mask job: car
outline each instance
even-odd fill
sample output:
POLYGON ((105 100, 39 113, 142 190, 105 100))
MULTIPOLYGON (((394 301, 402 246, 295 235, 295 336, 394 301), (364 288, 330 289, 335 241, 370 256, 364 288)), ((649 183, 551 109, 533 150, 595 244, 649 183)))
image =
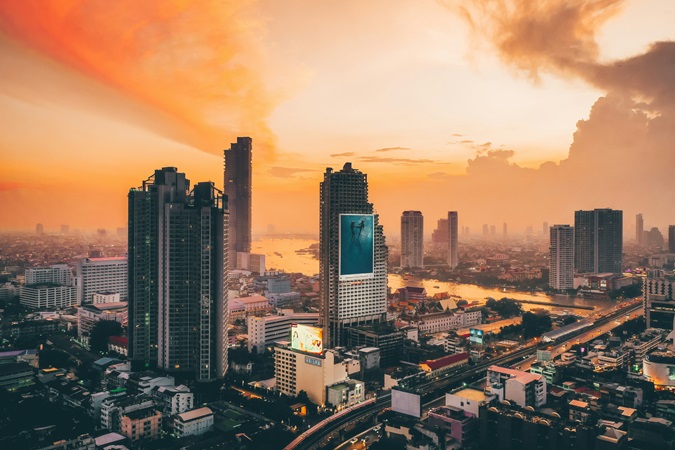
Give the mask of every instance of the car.
POLYGON ((354 438, 349 441, 352 444, 354 444, 358 442, 358 438, 354 438))

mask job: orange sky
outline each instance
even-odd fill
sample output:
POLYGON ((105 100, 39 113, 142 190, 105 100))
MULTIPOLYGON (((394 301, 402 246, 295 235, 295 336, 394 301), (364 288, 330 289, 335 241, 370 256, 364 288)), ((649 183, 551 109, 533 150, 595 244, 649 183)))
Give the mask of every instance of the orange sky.
POLYGON ((369 175, 371 197, 389 236, 397 235, 402 210, 420 209, 427 219, 426 234, 448 210, 459 210, 461 222, 478 232, 480 225, 507 222, 514 233, 531 224, 572 222, 574 209, 601 207, 625 209, 626 231, 631 229, 635 212, 643 212, 648 227, 675 223, 675 176, 675 58, 675 4, 669 0, 600 1, 510 0, 372 0, 200 1, 8 0, 0 3, 0 197, 5 213, 0 216, 0 229, 33 228, 39 221, 54 231, 61 224, 84 229, 125 226, 127 191, 163 165, 176 166, 193 181, 211 180, 222 186, 222 150, 240 134, 254 139, 254 232, 265 231, 272 222, 277 230, 318 231, 318 184, 327 165, 339 169, 346 160, 369 175))

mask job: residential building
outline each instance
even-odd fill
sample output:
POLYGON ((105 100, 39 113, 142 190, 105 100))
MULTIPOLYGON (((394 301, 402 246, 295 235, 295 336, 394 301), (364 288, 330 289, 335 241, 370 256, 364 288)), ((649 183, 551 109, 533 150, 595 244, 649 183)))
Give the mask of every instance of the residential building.
POLYGON ((550 228, 550 260, 549 285, 552 289, 561 290, 574 289, 574 228, 567 225, 555 225, 550 228))
POLYGON ((252 205, 252 139, 248 137, 238 137, 236 143, 232 143, 229 149, 224 151, 224 193, 227 199, 230 218, 228 227, 229 247, 229 269, 235 269, 237 261, 237 252, 251 253, 251 229, 252 223, 251 219, 252 205))
POLYGON ((127 302, 120 302, 118 303, 88 304, 83 305, 77 310, 78 326, 78 335, 81 339, 84 336, 89 336, 96 323, 103 320, 107 320, 119 322, 126 329, 128 319, 127 302))
POLYGON ((367 175, 353 168, 350 162, 345 164, 342 170, 334 172, 332 168, 327 168, 320 186, 320 238, 319 249, 320 273, 321 323, 324 329, 323 339, 327 347, 343 346, 346 342, 347 328, 381 322, 386 318, 387 296, 387 262, 388 252, 378 214, 374 214, 373 204, 368 202, 368 188, 367 175))
POLYGON ((335 384, 327 388, 327 403, 336 407, 349 407, 361 402, 365 399, 365 387, 362 381, 350 379, 335 384))
POLYGON ((671 331, 673 328, 673 321, 675 318, 675 273, 661 270, 650 270, 643 279, 643 303, 647 328, 656 328, 671 331))
POLYGON ((497 397, 496 395, 486 394, 484 391, 471 388, 466 388, 462 387, 446 394, 445 404, 448 406, 461 409, 474 418, 479 416, 480 408, 488 406, 494 402, 497 397))
POLYGON ((448 256, 447 261, 450 269, 456 268, 459 262, 458 257, 458 211, 449 211, 447 220, 448 224, 448 256))
POLYGON ((25 362, 11 362, 9 363, 0 364, 0 389, 11 391, 13 391, 33 385, 35 382, 35 368, 25 362))
POLYGON ((429 411, 427 421, 430 425, 442 428, 446 430, 446 436, 449 435, 461 444, 466 444, 477 436, 478 428, 478 422, 475 416, 460 408, 449 406, 440 406, 429 411))
POLYGON ((623 212, 619 210, 605 209, 597 209, 590 211, 575 211, 574 239, 575 249, 574 255, 575 261, 575 270, 582 272, 605 273, 622 273, 623 227, 623 212))
POLYGON ((257 254, 245 252, 237 252, 236 256, 237 260, 236 267, 237 270, 245 270, 261 274, 265 273, 266 269, 266 256, 263 254, 257 254))
POLYGON ((20 287, 20 304, 28 308, 46 310, 55 310, 62 309, 77 305, 77 292, 75 286, 65 286, 50 284, 35 284, 20 287))
POLYGON ((419 211, 404 211, 401 217, 401 268, 424 268, 423 257, 424 252, 423 241, 423 214, 419 211))
POLYGON ((368 326, 353 327, 348 330, 347 346, 351 348, 358 347, 372 347, 379 348, 381 357, 380 361, 382 367, 389 367, 399 362, 400 352, 403 346, 404 335, 404 331, 399 330, 388 324, 381 323, 368 326))
POLYGON ((282 309, 278 315, 255 316, 248 316, 247 320, 248 336, 248 351, 253 353, 254 349, 258 353, 264 353, 267 347, 280 340, 289 340, 292 324, 316 325, 319 320, 319 313, 296 313, 291 309, 282 309))
POLYGON ((191 410, 194 404, 194 395, 187 386, 183 385, 175 386, 162 386, 156 385, 151 390, 151 397, 155 400, 156 404, 162 411, 164 415, 171 416, 191 410))
POLYGON ((56 264, 46 268, 30 268, 25 270, 25 285, 29 286, 31 285, 54 284, 52 285, 73 286, 72 272, 70 268, 67 264, 56 264))
POLYGON ((150 440, 158 438, 160 434, 161 428, 162 413, 154 409, 154 407, 148 407, 146 408, 133 411, 122 414, 121 419, 121 424, 120 433, 130 439, 132 443, 138 442, 140 440, 150 440))
POLYGON ((228 301, 230 320, 233 324, 237 320, 246 318, 247 316, 255 314, 263 314, 272 309, 272 307, 266 297, 259 295, 253 295, 251 296, 235 298, 228 301))
POLYGON ((129 356, 134 367, 158 367, 170 372, 192 373, 197 381, 207 382, 223 377, 227 369, 227 334, 228 318, 227 295, 225 288, 227 268, 227 201, 211 182, 197 183, 191 190, 189 180, 173 166, 158 170, 139 187, 129 191, 129 237, 128 241, 129 293, 129 356))
POLYGON ((536 408, 540 407, 546 403, 546 378, 540 375, 522 371, 493 365, 488 368, 487 373, 487 382, 486 391, 498 395, 500 400, 507 400, 512 401, 521 407, 531 406, 536 408))
MULTIPOLYGON (((76 271, 76 275, 78 282, 78 300, 80 304, 96 303, 93 298, 95 293, 104 293, 119 294, 120 299, 116 301, 127 301, 128 297, 128 286, 127 282, 128 270, 128 262, 126 257, 103 257, 99 258, 86 258, 78 262, 76 271)), ((103 299, 99 298, 99 302, 103 299)))
POLYGON ((209 407, 203 407, 193 410, 184 412, 176 416, 174 420, 174 432, 177 438, 181 438, 187 436, 204 434, 212 429, 214 424, 214 413, 209 407))

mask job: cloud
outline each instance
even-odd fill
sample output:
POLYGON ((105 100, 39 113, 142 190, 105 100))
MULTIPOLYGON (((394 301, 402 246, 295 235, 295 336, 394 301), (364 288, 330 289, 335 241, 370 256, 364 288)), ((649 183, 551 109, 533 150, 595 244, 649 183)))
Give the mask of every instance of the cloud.
POLYGON ((297 174, 309 172, 314 172, 314 170, 308 169, 299 168, 277 167, 271 167, 267 172, 272 176, 282 178, 294 178, 297 174))
POLYGON ((465 139, 467 140, 463 140, 458 143, 463 144, 465 145, 468 144, 472 144, 476 141, 465 139))
POLYGON ((462 137, 465 135, 457 133, 454 133, 450 136, 457 137, 462 137))
POLYGON ((436 163, 438 162, 433 160, 427 159, 420 159, 398 158, 394 158, 374 156, 363 156, 358 158, 360 161, 368 163, 386 163, 406 165, 421 164, 429 164, 436 163))
POLYGON ((410 148, 400 147, 390 147, 386 148, 383 148, 375 150, 374 152, 381 152, 400 151, 405 151, 410 150, 410 148))
POLYGON ((73 0, 66 2, 49 0, 0 1, 0 32, 43 54, 62 65, 104 85, 145 106, 143 119, 130 107, 118 114, 118 119, 129 121, 152 132, 210 153, 220 154, 224 145, 237 135, 251 135, 256 137, 256 149, 262 156, 273 157, 276 139, 266 121, 284 95, 268 88, 260 73, 265 73, 267 57, 262 44, 264 26, 253 18, 253 1, 229 2, 206 0, 198 3, 156 0, 150 0, 140 3, 134 0, 73 0))
POLYGON ((453 176, 449 174, 444 172, 436 172, 434 173, 428 174, 427 177, 433 180, 444 181, 450 180, 449 179, 453 176))
POLYGON ((345 153, 340 153, 330 154, 330 157, 349 157, 354 156, 357 154, 354 152, 343 152, 345 153))

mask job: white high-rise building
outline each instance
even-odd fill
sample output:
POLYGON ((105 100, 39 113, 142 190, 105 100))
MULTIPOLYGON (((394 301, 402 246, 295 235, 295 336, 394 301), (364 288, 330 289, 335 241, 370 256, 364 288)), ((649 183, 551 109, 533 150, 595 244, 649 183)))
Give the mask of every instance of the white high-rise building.
MULTIPOLYGON (((458 211, 448 211, 448 259, 447 261, 450 268, 453 269, 458 266, 458 211)), ((467 233, 468 235, 468 228, 467 233)))
POLYGON ((128 265, 127 257, 104 257, 102 258, 86 258, 78 262, 77 267, 78 293, 78 299, 81 304, 88 304, 93 303, 94 294, 98 293, 119 294, 120 300, 116 301, 126 301, 128 297, 128 283, 127 279, 128 265))
POLYGON ((569 225, 555 225, 550 228, 550 260, 549 283, 550 287, 557 290, 565 290, 574 288, 574 228, 569 225))
POLYGON ((56 264, 46 268, 34 268, 26 269, 25 274, 25 284, 26 286, 41 284, 55 284, 63 286, 72 286, 72 272, 70 268, 67 264, 56 264))
POLYGON ((423 214, 419 211, 404 211, 401 217, 401 267, 408 268, 423 268, 423 214))
POLYGON ((388 251, 378 215, 374 213, 373 204, 368 202, 368 188, 367 175, 353 168, 351 163, 346 163, 341 171, 333 172, 333 168, 327 168, 320 186, 320 266, 321 322, 324 329, 324 348, 346 345, 346 328, 380 322, 386 319, 388 251))

